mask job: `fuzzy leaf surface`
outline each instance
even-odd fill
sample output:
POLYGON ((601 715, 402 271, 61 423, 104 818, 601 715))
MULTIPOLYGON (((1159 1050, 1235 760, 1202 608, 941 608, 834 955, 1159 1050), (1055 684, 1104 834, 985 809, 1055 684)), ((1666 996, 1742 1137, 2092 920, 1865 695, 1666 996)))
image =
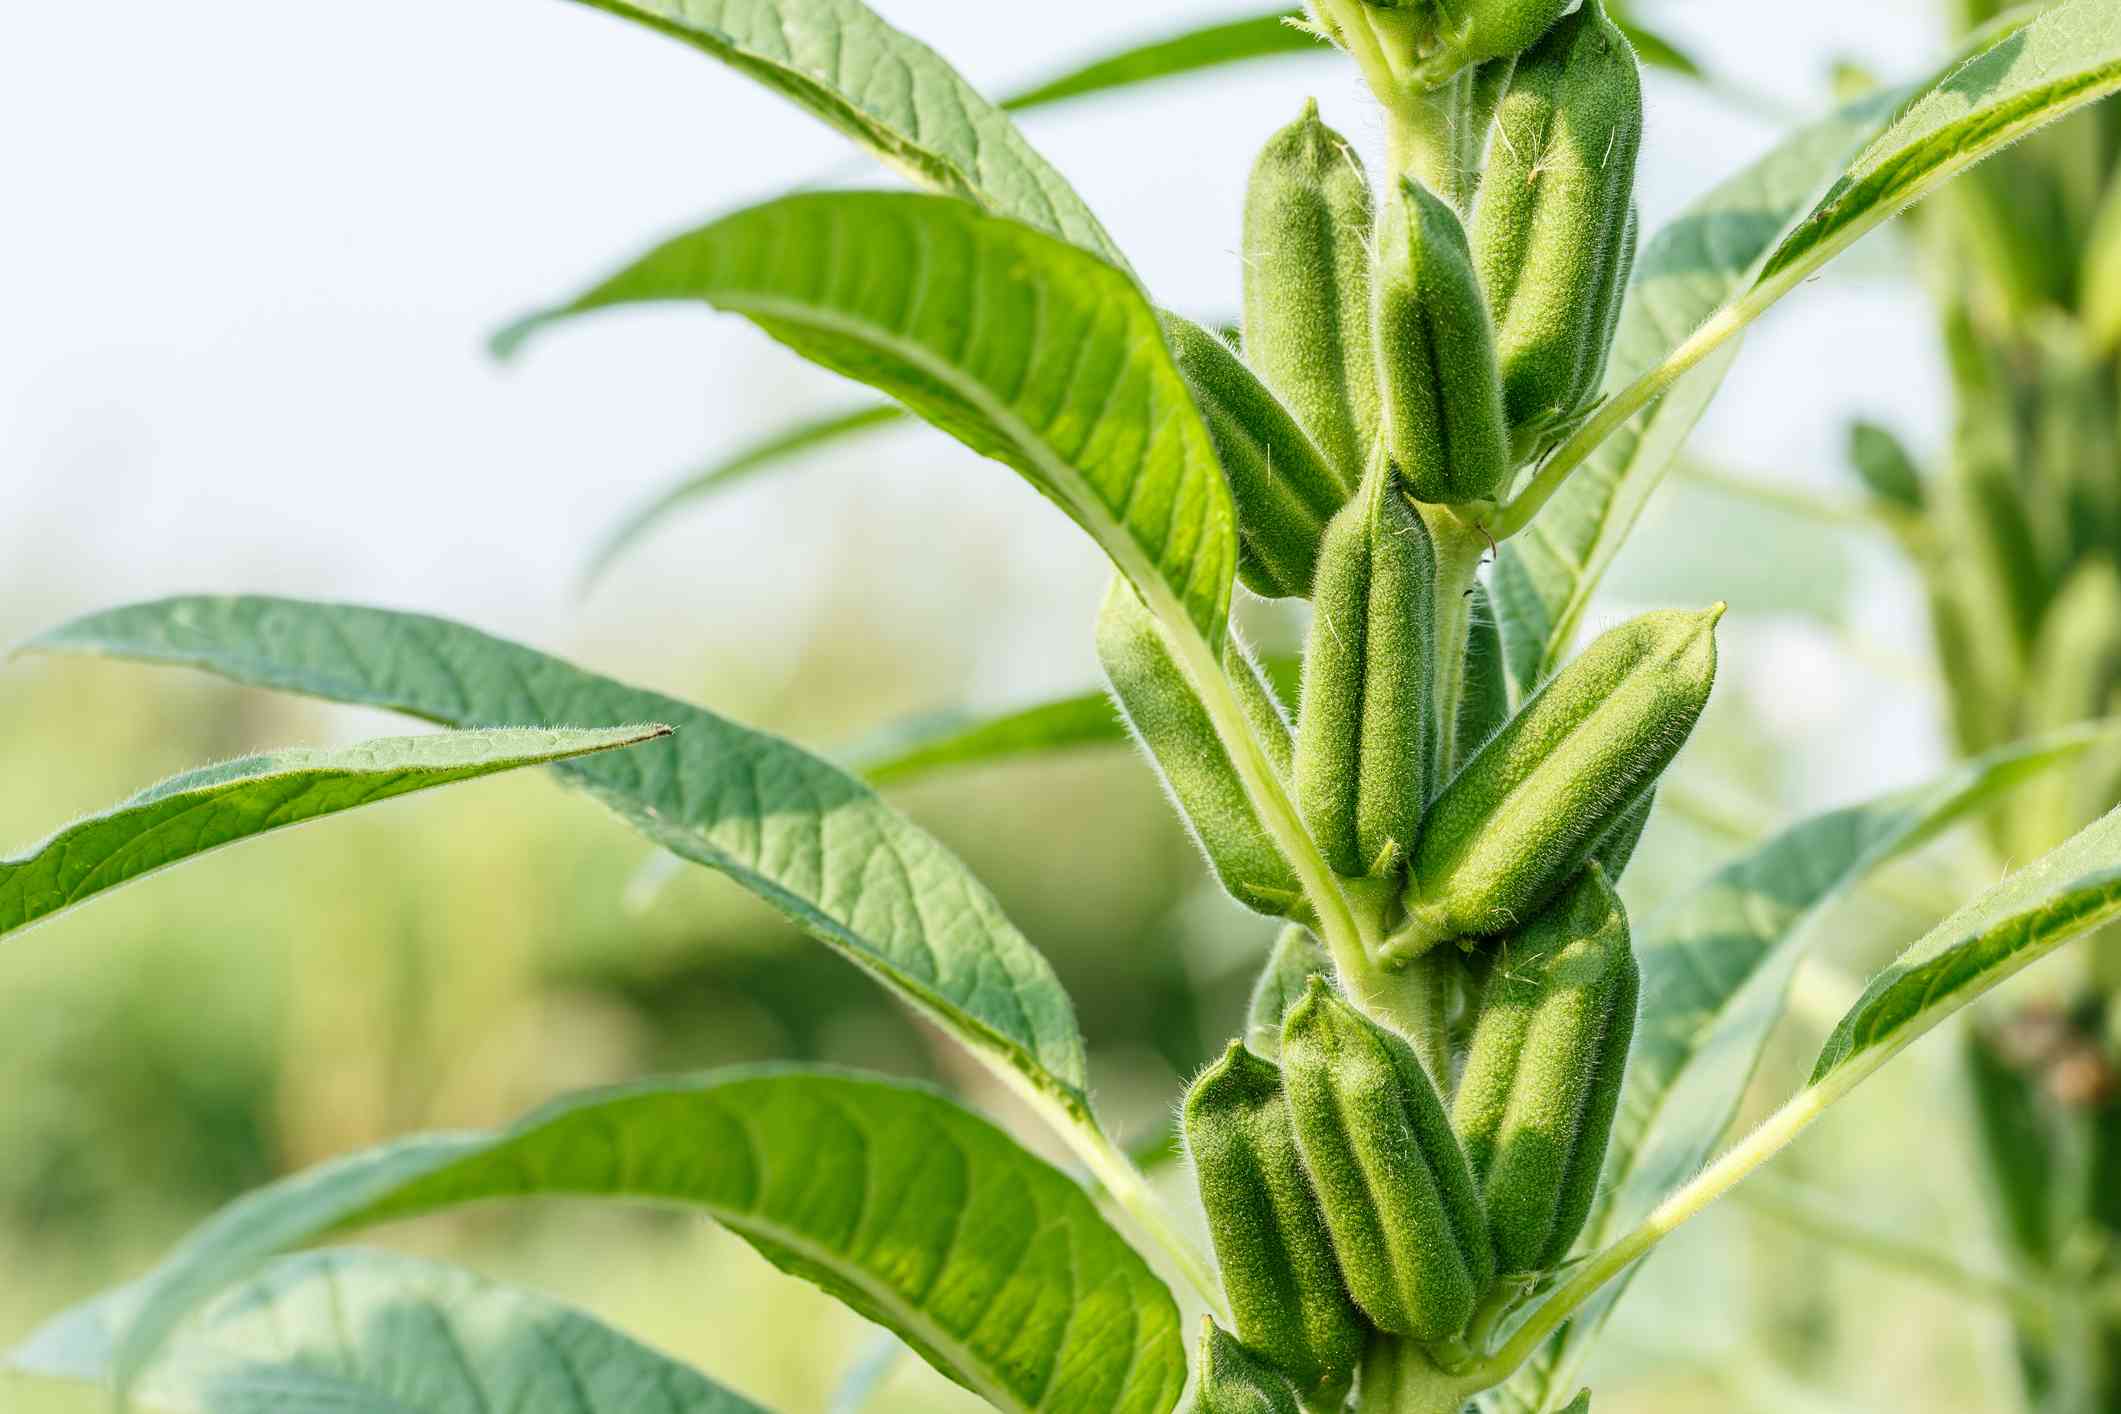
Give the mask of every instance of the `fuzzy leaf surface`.
MULTIPOLYGON (((578 1310, 449 1266, 379 1251, 333 1250, 282 1258, 208 1304, 196 1323, 182 1330, 133 1395, 135 1407, 169 1414, 482 1414, 503 1409, 549 1414, 766 1414, 763 1408, 578 1310)), ((115 1348, 146 1292, 129 1286, 56 1317, 0 1362, 0 1367, 103 1390, 111 1389, 115 1348)))
POLYGON ((142 1284, 139 1312, 121 1338, 113 1364, 121 1384, 136 1378, 188 1312, 280 1251, 339 1232, 502 1198, 565 1197, 647 1201, 701 1209, 784 1270, 814 1283, 897 1334, 938 1368, 1004 1411, 1163 1414, 1174 1405, 1187 1375, 1179 1316, 1169 1292, 1073 1181, 946 1097, 891 1081, 845 1074, 762 1069, 644 1083, 562 1100, 503 1132, 417 1138, 373 1149, 284 1180, 238 1201, 201 1226, 142 1284))
POLYGON ((1047 963, 1005 917, 996 901, 955 856, 845 772, 787 742, 661 694, 640 690, 448 620, 374 609, 267 597, 193 597, 156 601, 88 616, 38 638, 32 648, 197 667, 243 683, 391 710, 455 726, 632 719, 666 722, 678 729, 669 741, 562 765, 560 771, 670 853, 722 872, 772 904, 948 1029, 1002 1073, 1079 1104, 1085 1078, 1083 1043, 1068 999, 1047 963))
POLYGON ((595 310, 651 302, 700 301, 745 316, 808 359, 884 391, 969 446, 1017 470, 1087 530, 1167 623, 1182 613, 1213 647, 1221 643, 1237 561, 1232 501, 1208 432, 1164 340, 1156 313, 1129 276, 1075 246, 958 201, 903 192, 801 194, 750 208, 668 241, 599 286, 501 337, 509 347, 535 327, 595 310))
POLYGON ((0 860, 0 936, 15 932, 177 863, 266 833, 427 789, 632 746, 671 734, 666 726, 641 726, 591 730, 525 728, 463 731, 376 740, 339 749, 290 749, 258 754, 180 774, 98 814, 69 825, 21 855, 0 860))

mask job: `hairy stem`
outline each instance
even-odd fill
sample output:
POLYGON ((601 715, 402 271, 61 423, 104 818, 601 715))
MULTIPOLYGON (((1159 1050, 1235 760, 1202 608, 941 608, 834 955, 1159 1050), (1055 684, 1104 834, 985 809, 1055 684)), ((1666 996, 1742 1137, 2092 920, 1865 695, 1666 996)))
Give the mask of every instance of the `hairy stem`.
POLYGON ((1471 618, 1471 596, 1481 559, 1489 543, 1485 533, 1447 507, 1419 506, 1437 547, 1437 573, 1434 609, 1437 628, 1436 650, 1438 669, 1435 688, 1440 764, 1446 778, 1456 766, 1458 748, 1456 725, 1466 686, 1466 664, 1471 618))
POLYGON ((1460 1414, 1471 1391, 1463 1381, 1438 1369, 1414 1343, 1384 1336, 1374 1337, 1364 1358, 1356 1405, 1361 1414, 1460 1414))

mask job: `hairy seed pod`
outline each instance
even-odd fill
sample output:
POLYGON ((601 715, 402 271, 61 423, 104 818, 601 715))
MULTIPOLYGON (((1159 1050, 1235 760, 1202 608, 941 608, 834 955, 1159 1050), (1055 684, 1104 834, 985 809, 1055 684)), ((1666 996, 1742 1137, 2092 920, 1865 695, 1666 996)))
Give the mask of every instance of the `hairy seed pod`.
POLYGON ((1460 1336, 1493 1272, 1481 1207, 1466 1160, 1426 1071, 1406 1041, 1371 1022, 1318 979, 1286 1018, 1282 1046, 1284 1089, 1303 1163, 1318 1196, 1347 1287, 1373 1326, 1420 1341, 1442 1341, 1460 1336))
POLYGON ((1324 541, 1305 656, 1295 772, 1297 803, 1326 860, 1338 873, 1351 878, 1392 875, 1400 868, 1416 840, 1432 783, 1438 736, 1431 675, 1436 651, 1434 546, 1428 528, 1404 494, 1400 478, 1379 458, 1359 495, 1332 521, 1324 541))
POLYGON ((1349 491, 1362 474, 1378 417, 1378 391, 1370 338, 1370 243, 1373 220, 1373 195, 1360 158, 1345 139, 1320 121, 1315 101, 1308 101, 1300 118, 1270 138, 1250 174, 1243 226, 1244 347, 1246 358, 1305 428, 1349 491))
POLYGON ((1183 1102, 1181 1121, 1239 1339, 1250 1351, 1286 1375, 1305 1395, 1345 1395, 1368 1333, 1345 1288, 1321 1211, 1300 1158, 1279 1070, 1234 1041, 1222 1057, 1193 1083, 1183 1102))
POLYGON ((1588 857, 1600 865, 1610 882, 1618 883, 1640 842, 1655 804, 1656 788, 1654 784, 1641 793, 1639 800, 1616 819, 1611 828, 1594 843, 1588 857))
POLYGON ((1492 499, 1512 468, 1494 336, 1462 224, 1450 206, 1413 180, 1405 180, 1381 218, 1372 320, 1382 394, 1385 448, 1419 501, 1455 505, 1492 499))
POLYGON ((1271 1060, 1278 1058, 1282 1028, 1287 1012, 1301 999, 1313 977, 1332 978, 1331 960, 1319 940, 1303 925, 1292 924, 1285 927, 1257 978, 1249 1001, 1245 1039, 1252 1051, 1271 1060))
POLYGON ((1323 529, 1349 496, 1353 482, 1343 483, 1295 419, 1220 338, 1183 317, 1168 313, 1162 316, 1167 340, 1207 427, 1235 504, 1240 542, 1239 574, 1250 589, 1266 598, 1308 597, 1323 529))
POLYGON ((1462 36, 1453 45, 1465 63, 1480 64, 1520 54, 1534 46, 1579 0, 1466 0, 1462 7, 1451 5, 1446 8, 1461 10, 1456 24, 1462 36))
POLYGON ((1445 763, 1448 768, 1472 755, 1509 717, 1509 680, 1502 636, 1502 626, 1485 585, 1476 581, 1470 597, 1468 642, 1462 691, 1455 729, 1455 762, 1445 763))
POLYGON ((1725 607, 1720 604, 1701 612, 1662 611, 1642 616, 1602 635, 1540 689, 1448 782, 1426 815, 1407 893, 1408 923, 1391 945, 1397 957, 1416 956, 1445 939, 1496 934, 1532 918, 1577 871, 1618 821, 1636 808, 1686 741, 1708 700, 1716 667, 1714 628, 1725 607))
POLYGON ((1204 1317, 1198 1356, 1198 1381, 1192 1414, 1305 1414, 1294 1390, 1285 1378, 1253 1357, 1237 1340, 1217 1326, 1212 1317, 1204 1317))
POLYGON ((1590 404, 1602 379, 1630 256, 1634 178, 1642 131, 1642 87, 1633 49, 1596 0, 1585 0, 1581 10, 1562 20, 1520 59, 1503 100, 1474 222, 1472 244, 1479 273, 1494 316, 1505 403, 1517 458, 1529 461, 1590 404))
POLYGON ((1452 1117, 1483 1199, 1498 1270, 1511 1276, 1545 1273, 1565 1260, 1588 1215, 1603 1165, 1635 1023, 1639 984, 1624 908, 1594 861, 1543 915, 1505 938, 1487 957, 1480 1005, 1452 1117))
MULTIPOLYGON (((1285 916, 1302 905, 1301 883, 1260 821, 1206 710, 1180 666, 1165 631, 1125 580, 1115 576, 1107 593, 1097 625, 1097 651, 1123 716, 1152 758, 1180 812, 1226 891, 1247 907, 1272 916, 1285 916)), ((1282 711, 1245 646, 1232 634, 1223 658, 1244 712, 1277 771, 1286 775, 1290 765, 1290 730, 1282 711)))

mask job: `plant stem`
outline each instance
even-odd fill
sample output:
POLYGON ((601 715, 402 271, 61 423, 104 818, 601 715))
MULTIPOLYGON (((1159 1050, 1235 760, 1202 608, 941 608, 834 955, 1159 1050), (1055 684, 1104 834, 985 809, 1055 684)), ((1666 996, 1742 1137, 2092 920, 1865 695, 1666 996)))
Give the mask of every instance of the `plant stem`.
POLYGON ((1435 590, 1436 654, 1439 667, 1435 687, 1435 709, 1438 713, 1439 759, 1444 775, 1449 776, 1457 757, 1456 724, 1464 693, 1473 588, 1481 558, 1489 543, 1485 534, 1447 507, 1416 505, 1430 529, 1436 547, 1437 575, 1435 590))

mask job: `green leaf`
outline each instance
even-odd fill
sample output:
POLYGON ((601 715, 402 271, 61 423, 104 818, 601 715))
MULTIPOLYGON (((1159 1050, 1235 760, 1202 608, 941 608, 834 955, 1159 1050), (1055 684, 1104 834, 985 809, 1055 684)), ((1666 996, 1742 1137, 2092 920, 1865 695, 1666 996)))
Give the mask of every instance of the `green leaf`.
MULTIPOLYGON (((1133 46, 1063 73, 1002 100, 1002 108, 1019 111, 1261 58, 1332 52, 1304 24, 1303 11, 1285 7, 1210 25, 1133 46)), ((1615 22, 1629 37, 1643 63, 1705 82, 1710 81, 1702 65, 1678 46, 1628 16, 1614 15, 1615 22)))
POLYGON ((21 855, 0 860, 0 936, 19 931, 122 885, 189 859, 258 835, 411 793, 534 765, 547 765, 669 736, 668 726, 640 726, 597 730, 520 729, 454 732, 377 740, 342 749, 291 749, 255 755, 177 775, 103 813, 75 822, 21 855))
MULTIPOLYGON (((1675 1187, 1698 1172, 1728 1129, 1786 1003, 1791 980, 1817 932, 1815 925, 1865 877, 2045 771, 2064 766, 2116 737, 2115 729, 2082 728, 1990 754, 1926 786, 1825 814, 1792 827, 1659 909, 1636 933, 1642 997, 1634 1045, 1599 1195, 1586 1231, 1587 1248, 1601 1249, 1634 1227, 1675 1187)), ((1638 1266, 1601 1290, 1511 1386, 1527 1409, 1543 1409, 1571 1384, 1581 1360, 1638 1266)))
POLYGON ((1286 7, 1244 18, 1213 24, 1126 49, 1074 69, 1004 99, 1001 107, 1018 111, 1254 59, 1295 54, 1323 54, 1332 52, 1316 35, 1289 22, 1301 14, 1286 7))
POLYGON ((1517 530, 1549 497, 1572 503, 1558 523, 1556 542, 1534 551, 1523 583, 1504 568, 1505 606, 1545 637, 1549 662, 1581 616, 1581 607, 1648 492, 1639 486, 1632 497, 1618 494, 1625 484, 1660 476, 1668 456, 1641 473, 1611 468, 1616 456, 1632 460, 1623 428, 1644 408, 1678 395, 1678 384, 1716 367, 1748 325, 1862 236, 1974 164, 2028 133, 2121 88, 2121 1, 2064 0, 1893 104, 1890 95, 1875 96, 1800 134, 1737 183, 1750 184, 1764 168, 1779 168, 1788 185, 1762 185, 1755 199, 1735 209, 1712 194, 1732 232, 1762 230, 1790 209, 1780 198, 1796 194, 1817 167, 1790 161, 1798 147, 1824 155, 1845 118, 1860 133, 1867 115, 1883 122, 1798 223, 1778 230, 1759 263, 1721 259, 1753 246, 1741 238, 1731 250, 1673 264, 1674 251, 1646 250, 1629 300, 1648 278, 1676 273, 1688 284, 1727 285, 1730 298, 1716 307, 1696 308, 1680 342, 1654 364, 1639 362, 1622 334, 1603 407, 1547 462, 1503 521, 1502 534, 1517 530), (1586 488, 1575 484, 1600 464, 1586 488))
POLYGON ((701 1209, 785 1270, 815 1283, 901 1336, 935 1366, 1003 1410, 1164 1413, 1174 1405, 1186 1375, 1179 1316, 1169 1292, 1074 1183, 984 1120, 928 1090, 854 1075, 765 1070, 642 1083, 554 1103, 505 1132, 410 1139, 317 1168, 243 1198, 195 1231, 143 1284, 139 1314, 123 1335, 114 1364, 121 1382, 136 1378, 178 1322, 202 1301, 280 1250, 327 1235, 494 1199, 561 1196, 658 1201, 701 1209))
POLYGON ((807 419, 715 461, 657 493, 606 534, 582 572, 582 586, 585 591, 601 579, 613 564, 675 513, 763 471, 781 467, 802 454, 905 419, 906 410, 894 405, 878 405, 807 419))
POLYGON ((1051 701, 984 719, 959 713, 928 716, 895 725, 847 753, 849 767, 877 786, 902 784, 943 770, 1041 756, 1082 747, 1119 745, 1127 742, 1127 731, 1107 694, 1093 693, 1051 701))
MULTIPOLYGON (((1752 272, 1892 110, 1892 96, 1866 99, 1796 133, 1763 158, 1693 203, 1649 241, 1640 255, 1617 332, 1605 389, 1611 395, 1662 365, 1702 322, 1749 284, 1752 272)), ((1493 581, 1513 673, 1521 693, 1553 672, 1565 658, 1596 590, 1681 447, 1714 396, 1737 351, 1734 344, 1683 377, 1641 419, 1619 426, 1570 477, 1526 529, 1503 545, 1493 581)))
POLYGON ((986 99, 928 46, 892 27, 858 0, 580 0, 692 45, 792 100, 916 183, 1050 233, 1124 267, 1124 257, 1080 196, 1019 132, 1007 114, 986 99))
POLYGON ((630 687, 444 619, 284 599, 195 597, 159 601, 88 616, 33 640, 32 648, 195 666, 244 683, 377 707, 457 726, 623 719, 666 721, 679 730, 667 741, 558 768, 666 850, 727 875, 768 901, 974 1048, 1004 1079, 1057 1097, 1086 1118, 1084 1049, 1068 999, 1048 966, 960 861, 853 778, 791 744, 665 696, 630 687))
POLYGON ((1951 915, 1877 975, 1826 1042, 1810 1080, 1813 1086, 1865 1076, 1953 1012, 2077 936, 2121 914, 2121 809, 2117 809, 1951 915))
POLYGON ((976 450, 1017 469, 1089 532, 1166 622, 1191 621, 1212 649, 1222 640, 1237 556, 1232 502, 1208 433, 1167 348, 1154 310, 1129 276, 1078 248, 957 201, 915 194, 861 192, 796 195, 740 212, 670 241, 571 303, 527 320, 498 341, 508 348, 539 326, 598 309, 646 302, 699 300, 745 316, 807 358, 887 392, 976 450))
MULTIPOLYGON (((763 1408, 585 1314, 527 1291, 491 1282, 459 1269, 384 1252, 339 1249, 281 1259, 213 1303, 177 1337, 134 1394, 135 1403, 172 1414, 481 1414, 502 1409, 538 1414, 633 1414, 647 1407, 673 1414, 764 1414, 763 1408)), ((117 1343, 147 1291, 129 1286, 51 1321, 5 1359, 6 1368, 108 1389, 117 1343)))

